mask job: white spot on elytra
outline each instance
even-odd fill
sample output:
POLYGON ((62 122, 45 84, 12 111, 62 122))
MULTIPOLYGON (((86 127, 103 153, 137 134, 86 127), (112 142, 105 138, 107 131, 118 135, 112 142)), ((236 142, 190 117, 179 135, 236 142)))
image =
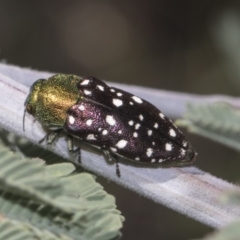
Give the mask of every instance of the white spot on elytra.
POLYGON ((154 126, 154 128, 158 128, 158 123, 155 123, 154 126))
POLYGON ((152 130, 148 130, 148 136, 151 136, 152 134, 152 130))
POLYGON ((160 163, 164 161, 164 159, 159 159, 158 162, 160 163))
POLYGON ((171 128, 169 131, 169 135, 173 137, 176 137, 176 133, 174 129, 171 128))
POLYGON ((122 134, 122 130, 120 130, 119 129, 118 134, 122 134))
POLYGON ((133 137, 137 138, 138 137, 138 133, 136 132, 134 132, 133 135, 133 137))
POLYGON ((182 148, 180 150, 180 154, 183 156, 185 156, 186 152, 186 150, 182 148))
POLYGON ((155 144, 155 142, 152 142, 153 147, 155 144))
POLYGON ((111 92, 115 92, 115 90, 111 88, 110 90, 111 92))
POLYGON ((170 143, 166 143, 165 146, 166 151, 171 151, 172 149, 172 144, 170 143))
POLYGON ((93 121, 90 119, 89 118, 86 122, 87 125, 90 126, 91 126, 93 121))
POLYGON ((141 98, 140 100, 140 98, 136 96, 132 96, 132 99, 136 102, 141 104, 143 102, 141 98))
POLYGON ((148 148, 146 152, 146 154, 149 158, 152 154, 153 152, 153 149, 152 148, 148 148))
POLYGON ((133 102, 130 101, 129 104, 132 105, 133 105, 133 102))
POLYGON ((138 128, 139 130, 140 125, 141 126, 138 122, 135 126, 136 131, 138 128))
POLYGON ((74 124, 75 120, 75 118, 74 117, 70 115, 68 119, 70 124, 74 124))
POLYGON ((131 119, 128 123, 131 127, 134 123, 131 119))
POLYGON ((118 141, 118 144, 117 142, 116 146, 121 149, 122 148, 123 148, 127 145, 127 141, 122 139, 123 140, 118 141))
POLYGON ((108 115, 106 117, 106 122, 110 125, 112 126, 115 125, 116 121, 113 117, 114 116, 108 115))
POLYGON ((121 97, 123 94, 119 92, 118 91, 117 96, 121 97))
POLYGON ((88 85, 89 84, 89 80, 87 79, 86 79, 79 85, 88 85))
POLYGON ((136 157, 135 160, 138 161, 141 159, 138 157, 136 157))
POLYGON ((85 95, 91 95, 91 91, 85 90, 84 91, 85 95))
POLYGON ((98 131, 101 131, 102 129, 103 128, 98 128, 98 131))
POLYGON ((140 120, 142 121, 144 118, 142 114, 140 114, 139 117, 140 120))
POLYGON ((102 91, 104 91, 104 87, 100 85, 96 85, 98 86, 96 87, 102 91))
POLYGON ((107 135, 108 131, 107 130, 103 130, 102 133, 103 135, 107 135))
POLYGON ((119 99, 113 99, 113 104, 118 107, 122 105, 123 105, 123 101, 119 99))
POLYGON ((117 152, 117 149, 112 147, 110 147, 111 151, 113 152, 117 152))
POLYGON ((153 159, 152 158, 151 163, 154 163, 156 160, 157 159, 153 159))
POLYGON ((95 136, 93 135, 95 134, 89 134, 86 139, 87 140, 96 140, 95 136))
POLYGON ((182 145, 184 146, 182 147, 187 147, 187 141, 183 141, 182 145))
POLYGON ((165 117, 166 116, 162 113, 159 113, 159 115, 163 120, 165 117))
POLYGON ((81 105, 77 108, 82 111, 86 109, 85 108, 84 105, 81 105))

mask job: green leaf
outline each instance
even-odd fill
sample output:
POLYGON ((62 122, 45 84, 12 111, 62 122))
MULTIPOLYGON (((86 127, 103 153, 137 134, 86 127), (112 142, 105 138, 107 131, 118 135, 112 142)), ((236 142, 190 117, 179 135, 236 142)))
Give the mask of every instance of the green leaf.
MULTIPOLYGON (((15 221, 3 220, 4 221, 0 221, 0 239, 9 240, 42 240, 40 239, 48 240, 71 240, 74 238, 71 238, 63 234, 54 234, 47 230, 40 231, 36 228, 30 224, 15 221)), ((81 239, 83 238, 78 238, 81 239)))
POLYGON ((178 120, 176 122, 177 125, 185 127, 191 132, 195 133, 226 145, 235 149, 240 150, 240 111, 228 104, 224 103, 214 103, 210 104, 205 104, 197 105, 189 104, 188 109, 185 115, 184 114, 184 119, 178 120))
POLYGON ((87 173, 78 173, 72 163, 60 163, 47 166, 40 159, 21 159, 18 154, 12 153, 6 148, 0 145, 0 214, 2 217, 0 220, 0 239, 7 239, 8 235, 20 240, 17 236, 26 236, 22 239, 108 239, 112 239, 120 235, 119 229, 122 227, 123 218, 118 210, 116 210, 115 199, 104 191, 101 185, 95 182, 94 176, 87 173))
POLYGON ((240 221, 236 221, 225 227, 224 227, 220 230, 202 239, 203 240, 238 240, 240 235, 240 221))

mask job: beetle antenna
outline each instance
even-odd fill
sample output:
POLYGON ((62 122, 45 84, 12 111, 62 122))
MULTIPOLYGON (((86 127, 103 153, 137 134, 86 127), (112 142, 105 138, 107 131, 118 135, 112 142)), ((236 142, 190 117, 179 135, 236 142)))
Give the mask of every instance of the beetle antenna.
POLYGON ((26 113, 26 109, 25 107, 23 118, 23 132, 25 132, 25 117, 26 113))

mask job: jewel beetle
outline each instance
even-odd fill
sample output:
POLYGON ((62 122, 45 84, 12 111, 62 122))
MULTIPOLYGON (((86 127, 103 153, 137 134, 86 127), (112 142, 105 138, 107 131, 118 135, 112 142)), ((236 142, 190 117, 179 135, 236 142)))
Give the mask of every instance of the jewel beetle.
POLYGON ((120 176, 118 161, 118 156, 137 162, 142 163, 157 164, 175 166, 184 166, 192 164, 196 157, 196 153, 189 142, 182 133, 172 122, 172 121, 153 105, 137 96, 117 88, 108 86, 105 82, 93 77, 81 77, 74 75, 62 74, 58 74, 46 79, 39 79, 31 86, 29 94, 25 102, 25 111, 33 116, 44 126, 51 131, 47 138, 49 145, 53 142, 60 131, 63 130, 67 133, 69 141, 68 148, 71 152, 73 150, 72 137, 77 138, 89 144, 102 149, 106 156, 115 160, 117 168, 117 175, 120 176))

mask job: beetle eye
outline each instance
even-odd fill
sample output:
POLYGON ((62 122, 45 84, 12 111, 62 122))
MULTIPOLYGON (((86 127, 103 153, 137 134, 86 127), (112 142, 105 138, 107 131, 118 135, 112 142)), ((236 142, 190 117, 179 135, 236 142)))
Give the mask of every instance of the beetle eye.
POLYGON ((30 114, 33 115, 34 113, 32 105, 28 104, 26 107, 26 111, 30 114))

